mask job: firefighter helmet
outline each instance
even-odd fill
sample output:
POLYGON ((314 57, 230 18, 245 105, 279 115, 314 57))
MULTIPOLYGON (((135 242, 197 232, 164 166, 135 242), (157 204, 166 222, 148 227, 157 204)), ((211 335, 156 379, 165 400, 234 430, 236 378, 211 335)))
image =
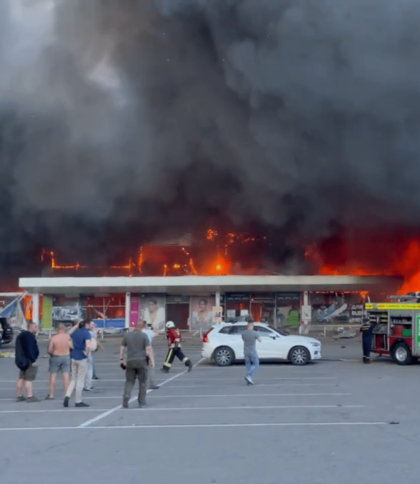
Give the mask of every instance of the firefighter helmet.
POLYGON ((173 321, 168 321, 166 324, 166 329, 172 329, 176 327, 173 321))

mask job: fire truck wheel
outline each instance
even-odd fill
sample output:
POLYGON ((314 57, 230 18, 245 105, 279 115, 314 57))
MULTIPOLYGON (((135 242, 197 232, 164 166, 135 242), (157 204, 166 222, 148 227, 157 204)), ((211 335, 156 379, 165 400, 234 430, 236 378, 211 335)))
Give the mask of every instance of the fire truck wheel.
POLYGON ((217 365, 220 366, 231 366, 234 361, 234 355, 233 351, 229 348, 225 346, 217 348, 214 352, 214 361, 215 359, 217 365))
POLYGON ((310 355, 307 349, 303 347, 299 346, 291 349, 289 353, 289 361, 294 365, 300 366, 305 365, 310 362, 310 355))
POLYGON ((410 350, 406 343, 397 343, 393 348, 392 352, 392 356, 395 362, 400 365, 408 365, 411 363, 412 359, 412 355, 410 350))

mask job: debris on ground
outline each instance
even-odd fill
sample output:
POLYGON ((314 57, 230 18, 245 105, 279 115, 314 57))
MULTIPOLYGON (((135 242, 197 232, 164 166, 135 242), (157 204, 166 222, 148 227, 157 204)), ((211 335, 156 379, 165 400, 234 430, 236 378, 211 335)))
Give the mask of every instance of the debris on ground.
POLYGON ((13 358, 15 357, 15 353, 13 352, 0 352, 0 358, 6 358, 8 357, 13 358))
POLYGON ((342 339, 347 339, 356 337, 357 333, 344 330, 340 332, 335 336, 334 337, 335 340, 342 339))

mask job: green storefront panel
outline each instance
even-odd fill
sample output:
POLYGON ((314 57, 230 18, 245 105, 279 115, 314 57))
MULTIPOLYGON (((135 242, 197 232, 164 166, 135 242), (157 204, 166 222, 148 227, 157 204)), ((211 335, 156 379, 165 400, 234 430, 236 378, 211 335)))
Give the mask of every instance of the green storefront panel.
POLYGON ((52 321, 52 314, 53 300, 52 296, 43 296, 43 310, 42 329, 45 330, 52 329, 53 326, 52 321))

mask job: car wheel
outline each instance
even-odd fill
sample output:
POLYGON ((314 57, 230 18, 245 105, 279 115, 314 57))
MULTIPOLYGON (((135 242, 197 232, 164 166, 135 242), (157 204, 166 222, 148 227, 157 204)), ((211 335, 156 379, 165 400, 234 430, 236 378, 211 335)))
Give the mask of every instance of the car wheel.
POLYGON ((229 348, 224 346, 224 347, 217 348, 214 353, 214 361, 215 359, 217 365, 220 366, 231 366, 234 360, 234 355, 233 351, 229 348))
POLYGON ((412 355, 410 350, 406 343, 397 343, 393 348, 392 352, 392 356, 395 362, 400 365, 408 365, 411 363, 412 359, 412 355))
POLYGON ((305 365, 310 362, 310 356, 309 352, 306 348, 299 346, 300 347, 295 347, 290 350, 289 355, 289 361, 294 365, 300 366, 305 365))

